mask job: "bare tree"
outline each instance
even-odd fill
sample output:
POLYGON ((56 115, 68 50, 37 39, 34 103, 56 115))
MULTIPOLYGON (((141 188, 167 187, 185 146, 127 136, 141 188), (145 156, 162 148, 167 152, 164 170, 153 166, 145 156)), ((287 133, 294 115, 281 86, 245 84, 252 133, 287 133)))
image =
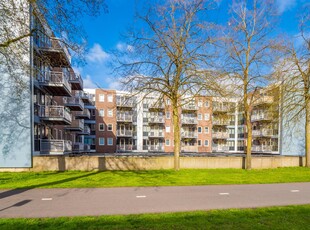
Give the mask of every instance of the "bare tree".
POLYGON ((292 130, 294 130, 298 127, 294 127, 300 122, 304 122, 304 135, 306 163, 306 167, 310 167, 310 32, 309 34, 310 26, 310 7, 309 5, 304 8, 304 12, 300 15, 299 34, 296 40, 286 46, 287 55, 276 65, 277 72, 278 71, 276 76, 278 80, 282 82, 283 102, 283 116, 285 116, 292 130))
POLYGON ((228 32, 225 36, 224 40, 226 45, 226 50, 228 57, 226 67, 230 76, 237 79, 238 83, 236 86, 241 93, 241 103, 243 107, 247 135, 246 140, 246 147, 245 151, 246 155, 246 169, 251 169, 252 126, 251 119, 252 106, 255 99, 256 89, 260 86, 266 85, 266 77, 269 73, 269 67, 273 62, 274 55, 273 51, 276 46, 275 42, 270 38, 274 27, 273 10, 273 5, 267 1, 260 1, 254 0, 250 2, 243 0, 238 1, 234 1, 230 9, 230 13, 231 17, 228 23, 228 32))
POLYGON ((120 64, 117 69, 122 77, 121 80, 126 89, 134 93, 141 93, 146 96, 152 94, 158 95, 159 99, 169 99, 171 102, 174 138, 174 166, 177 171, 180 167, 179 162, 179 155, 181 148, 180 126, 181 122, 180 117, 180 113, 181 107, 206 90, 218 89, 218 85, 215 80, 212 71, 206 71, 211 65, 214 49, 212 45, 213 41, 211 32, 214 25, 206 22, 207 11, 215 7, 214 1, 198 0, 191 1, 185 0, 170 0, 168 1, 159 1, 161 4, 149 6, 144 15, 138 14, 136 23, 144 29, 140 29, 133 30, 129 33, 128 40, 128 47, 124 53, 118 55, 118 61, 120 64))

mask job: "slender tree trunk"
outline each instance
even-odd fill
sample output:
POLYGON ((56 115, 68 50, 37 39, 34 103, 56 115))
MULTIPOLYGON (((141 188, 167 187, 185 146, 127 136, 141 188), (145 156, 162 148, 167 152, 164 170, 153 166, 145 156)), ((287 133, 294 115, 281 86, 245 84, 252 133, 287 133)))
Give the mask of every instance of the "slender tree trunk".
POLYGON ((305 133, 305 152, 306 162, 305 166, 308 167, 310 167, 310 95, 307 95, 306 98, 306 116, 305 133))
POLYGON ((180 152, 180 120, 179 113, 178 109, 177 102, 172 102, 173 112, 173 118, 174 142, 174 168, 177 172, 180 168, 180 160, 179 156, 180 152))
POLYGON ((246 153, 246 169, 249 170, 252 168, 251 163, 252 163, 251 156, 252 139, 252 128, 251 119, 249 111, 248 110, 246 117, 247 136, 247 140, 246 153))

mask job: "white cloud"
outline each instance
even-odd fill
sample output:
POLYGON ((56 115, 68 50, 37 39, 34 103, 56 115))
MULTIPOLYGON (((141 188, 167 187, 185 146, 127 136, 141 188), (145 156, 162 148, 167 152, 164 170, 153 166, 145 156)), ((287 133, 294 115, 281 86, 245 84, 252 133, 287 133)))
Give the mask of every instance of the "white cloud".
POLYGON ((288 10, 292 9, 296 4, 296 0, 276 0, 276 3, 278 7, 278 13, 281 14, 288 10))
POLYGON ((78 67, 72 66, 72 70, 73 69, 75 73, 82 75, 83 71, 83 68, 82 67, 78 67))
POLYGON ((86 75, 86 77, 84 80, 83 78, 84 88, 97 88, 97 86, 92 80, 90 76, 91 75, 86 75))
POLYGON ((100 44, 96 43, 95 43, 93 47, 90 50, 86 57, 87 60, 91 62, 97 62, 101 63, 109 58, 109 54, 105 52, 102 48, 100 44))
POLYGON ((111 77, 107 77, 106 79, 105 77, 105 80, 107 84, 107 88, 110 89, 120 90, 122 89, 122 85, 119 81, 118 82, 116 78, 111 77))
POLYGON ((116 46, 117 50, 122 51, 134 52, 134 47, 130 45, 124 44, 126 43, 119 42, 116 46))

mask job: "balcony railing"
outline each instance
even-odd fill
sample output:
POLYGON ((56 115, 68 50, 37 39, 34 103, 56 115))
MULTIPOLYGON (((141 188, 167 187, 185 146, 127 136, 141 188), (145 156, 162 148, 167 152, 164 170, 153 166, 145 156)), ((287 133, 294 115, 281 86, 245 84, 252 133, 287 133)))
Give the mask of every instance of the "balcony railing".
POLYGON ((164 123, 165 121, 163 116, 153 116, 149 118, 148 121, 150 123, 164 123))
POLYGON ((75 118, 84 118, 89 119, 90 117, 90 111, 87 109, 82 110, 84 111, 77 112, 75 116, 77 117, 75 118))
POLYGON ((117 98, 116 101, 116 105, 119 107, 129 107, 129 108, 134 106, 134 101, 131 99, 121 98, 117 98))
POLYGON ((47 71, 49 72, 45 72, 39 80, 41 85, 50 93, 53 95, 64 96, 71 96, 71 86, 69 83, 68 78, 69 78, 67 74, 63 72, 53 71, 47 71))
POLYGON ((230 121, 228 120, 222 119, 224 120, 218 119, 213 119, 212 122, 213 125, 219 125, 226 126, 230 124, 230 121))
POLYGON ((73 89, 76 90, 82 90, 83 88, 83 81, 81 76, 79 75, 81 74, 74 73, 70 73, 70 77, 69 81, 71 84, 73 89))
POLYGON ((149 133, 149 137, 153 137, 155 138, 158 137, 156 138, 160 137, 164 137, 164 135, 163 131, 150 131, 149 133))
POLYGON ((192 110, 194 111, 198 110, 198 109, 197 105, 193 104, 187 104, 182 106, 182 110, 192 110))
POLYGON ((72 118, 71 113, 66 110, 64 106, 41 106, 41 113, 40 113, 42 118, 46 118, 57 119, 61 118, 65 119, 70 122, 72 122, 72 118))
POLYGON ((164 146, 160 145, 149 145, 148 148, 149 151, 164 151, 164 146))
POLYGON ((72 110, 76 111, 76 110, 80 111, 83 110, 84 106, 84 104, 80 97, 63 97, 63 99, 64 105, 68 107, 72 110))
POLYGON ((181 119, 181 123, 184 124, 197 124, 198 123, 197 118, 190 118, 184 117, 181 119))
POLYGON ((253 130, 252 133, 253 137, 274 137, 278 135, 278 130, 268 129, 265 129, 261 130, 253 130))
POLYGON ((72 150, 72 142, 68 140, 46 140, 42 139, 40 145, 40 150, 42 153, 57 154, 62 154, 66 152, 71 152, 72 150))
POLYGON ((272 96, 261 96, 259 97, 254 99, 253 101, 253 105, 266 104, 270 104, 274 102, 274 97, 272 96))
POLYGON ((261 113, 259 114, 255 114, 251 116, 251 121, 258 121, 269 120, 273 120, 273 117, 271 113, 261 113))
POLYGON ((225 139, 229 138, 229 133, 227 132, 213 132, 212 134, 212 138, 217 139, 225 139))
POLYGON ((73 149, 72 147, 73 150, 71 151, 76 152, 83 152, 84 150, 84 144, 79 142, 75 142, 74 144, 73 142, 73 149))
POLYGON ((137 146, 133 145, 125 144, 127 145, 117 145, 116 147, 117 151, 132 151, 137 149, 137 146))
POLYGON ((164 103, 162 102, 158 103, 153 103, 149 104, 149 109, 164 109, 164 103))
POLYGON ((117 130, 117 136, 121 137, 130 136, 130 138, 133 134, 133 131, 131 130, 117 130))
POLYGON ((224 152, 229 151, 229 146, 224 145, 220 145, 212 144, 212 151, 215 152, 224 152))
POLYGON ((90 152, 91 148, 92 147, 88 144, 84 144, 84 152, 90 152))
POLYGON ((181 133, 181 137, 184 138, 198 138, 198 133, 197 132, 185 131, 181 133))
POLYGON ((221 105, 215 105, 215 107, 214 105, 212 109, 213 111, 214 112, 227 112, 231 109, 230 108, 229 106, 221 105))
POLYGON ((70 126, 66 126, 65 128, 66 130, 77 131, 83 131, 84 129, 84 120, 78 119, 74 120, 73 120, 70 126))
POLYGON ((117 114, 117 121, 120 122, 132 122, 133 120, 133 116, 128 114, 117 114))
POLYGON ((251 149, 253 152, 272 152, 273 146, 259 145, 253 145, 251 149))

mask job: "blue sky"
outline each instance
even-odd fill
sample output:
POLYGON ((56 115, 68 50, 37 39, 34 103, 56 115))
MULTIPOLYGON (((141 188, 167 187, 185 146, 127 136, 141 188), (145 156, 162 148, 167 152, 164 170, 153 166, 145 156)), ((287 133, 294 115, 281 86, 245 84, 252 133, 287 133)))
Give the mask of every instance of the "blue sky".
MULTIPOLYGON (((110 52, 114 49, 122 49, 126 48, 126 44, 122 41, 121 34, 125 32, 128 27, 133 23, 136 4, 140 1, 134 0, 106 0, 109 10, 107 14, 102 13, 99 17, 94 18, 86 17, 83 20, 84 27, 86 31, 88 39, 88 47, 89 51, 86 57, 87 64, 84 66, 75 67, 76 70, 81 73, 84 80, 84 88, 93 88, 99 86, 103 88, 107 88, 114 89, 118 87, 118 83, 115 80, 112 70, 109 66, 109 61, 111 61, 111 56, 110 52)), ((293 40, 298 34, 297 26, 298 28, 297 12, 304 4, 310 4, 308 0, 276 0, 279 17, 279 26, 278 31, 281 33, 287 33, 293 40)), ((220 2, 219 9, 215 10, 213 16, 218 23, 226 23, 227 19, 228 7, 231 3, 231 0, 222 0, 220 2)))

